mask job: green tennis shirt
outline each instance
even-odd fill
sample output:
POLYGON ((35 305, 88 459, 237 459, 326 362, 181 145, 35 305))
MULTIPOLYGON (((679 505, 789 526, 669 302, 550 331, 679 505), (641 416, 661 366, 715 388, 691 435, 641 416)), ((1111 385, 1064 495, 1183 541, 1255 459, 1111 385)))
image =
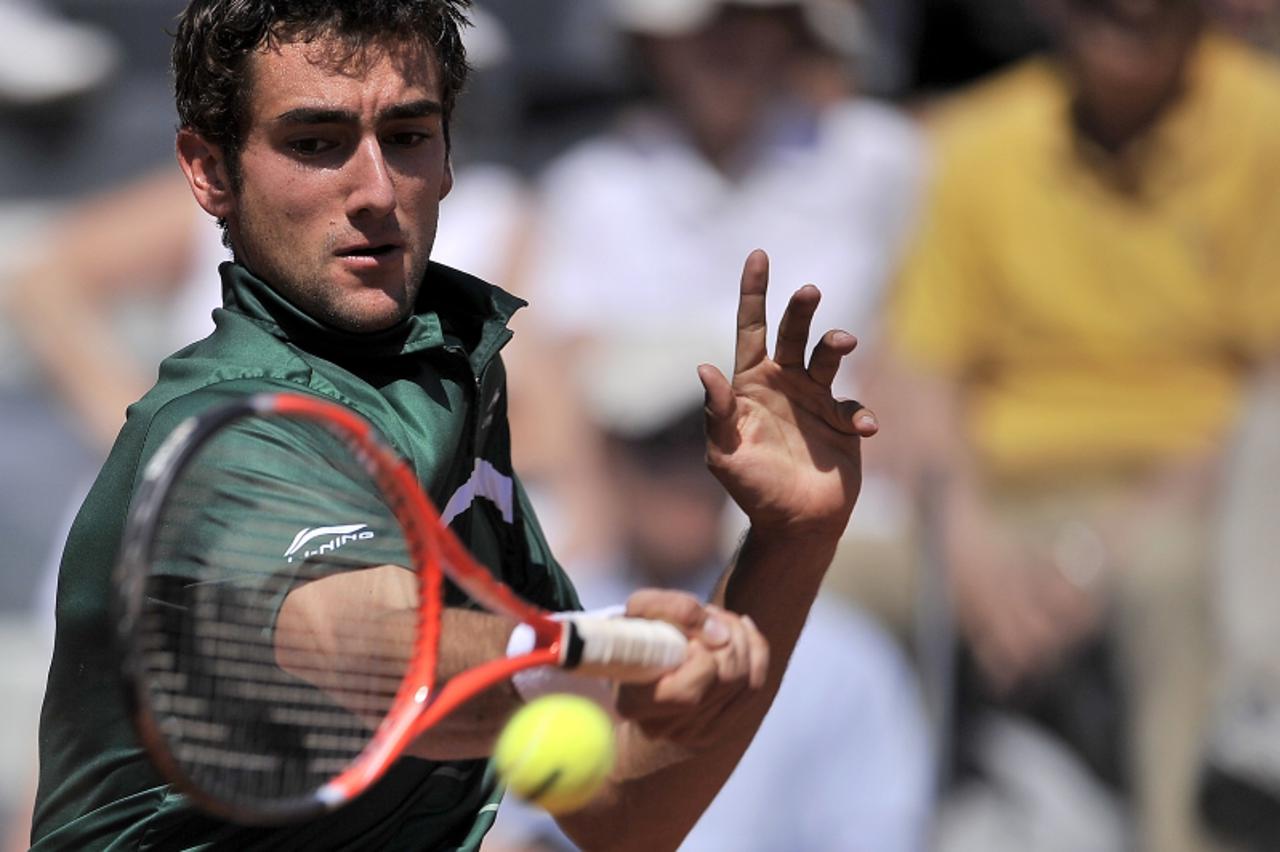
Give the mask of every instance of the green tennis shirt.
MULTIPOLYGON (((372 334, 344 333, 307 316, 242 267, 228 263, 222 267, 224 308, 214 312, 216 332, 164 361, 156 386, 128 411, 127 422, 70 531, 59 572, 57 634, 40 724, 40 782, 33 829, 34 850, 318 849, 477 850, 501 798, 483 761, 439 762, 402 758, 371 791, 337 812, 308 823, 280 828, 245 828, 200 813, 156 773, 140 746, 127 710, 111 614, 112 578, 125 520, 142 468, 160 443, 184 419, 224 400, 253 392, 291 389, 342 403, 367 418, 412 466, 428 496, 454 516, 451 526, 476 557, 524 596, 549 609, 579 608, 572 586, 551 555, 511 463, 504 374, 498 350, 512 337, 506 323, 523 302, 473 277, 437 264, 430 265, 414 315, 392 329, 372 334)), ((454 589, 451 604, 466 604, 454 589)))

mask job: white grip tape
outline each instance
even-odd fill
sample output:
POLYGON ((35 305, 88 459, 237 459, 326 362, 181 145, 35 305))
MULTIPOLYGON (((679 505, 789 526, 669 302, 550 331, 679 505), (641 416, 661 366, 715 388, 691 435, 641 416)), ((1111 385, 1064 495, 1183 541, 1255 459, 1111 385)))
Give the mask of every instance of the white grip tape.
MULTIPOLYGON (((679 665, 685 658, 687 640, 679 630, 668 623, 648 620, 620 618, 626 608, 618 606, 585 613, 579 612, 559 612, 553 617, 559 621, 572 621, 583 647, 579 666, 586 664, 625 668, 632 677, 638 671, 650 671, 655 675, 679 665)), ((613 707, 614 693, 612 681, 602 677, 587 677, 556 667, 539 667, 515 673, 511 682, 526 703, 544 694, 568 692, 589 698, 609 709, 613 707)), ((533 651, 536 641, 535 631, 529 625, 521 624, 515 627, 508 641, 507 656, 517 656, 533 651)))
MULTIPOLYGON (((546 694, 557 693, 569 693, 589 698, 612 712, 614 704, 614 692, 612 682, 606 678, 582 676, 563 669, 552 667, 538 667, 517 672, 512 678, 513 686, 524 701, 528 702, 546 694)), ((513 657, 531 653, 536 645, 536 633, 529 624, 517 624, 510 635, 507 647, 507 657, 513 657)), ((601 618, 619 617, 626 607, 616 606, 593 611, 590 616, 601 618)), ((563 621, 584 615, 579 612, 553 613, 553 620, 563 621)))
POLYGON ((631 670, 639 669, 660 672, 674 668, 684 661, 688 639, 676 627, 665 622, 631 618, 603 618, 588 614, 571 618, 583 643, 580 665, 606 668, 621 667, 631 670))

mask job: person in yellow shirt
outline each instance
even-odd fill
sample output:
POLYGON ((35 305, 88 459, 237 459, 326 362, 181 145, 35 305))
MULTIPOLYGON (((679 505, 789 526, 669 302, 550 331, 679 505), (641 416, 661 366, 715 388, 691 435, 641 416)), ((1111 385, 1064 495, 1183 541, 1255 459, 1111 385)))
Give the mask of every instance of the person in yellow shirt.
POLYGON ((1280 73, 1268 59, 1209 27, 1195 0, 1045 0, 1058 50, 1015 67, 939 109, 933 124, 937 171, 924 221, 889 307, 894 360, 905 376, 903 418, 916 426, 912 447, 918 480, 932 483, 958 627, 993 692, 1008 695, 1047 675, 1087 639, 1105 631, 1117 644, 1125 690, 1127 761, 1142 849, 1164 852, 1208 849, 1194 817, 1194 794, 1211 660, 1206 578, 1214 478, 1248 375, 1280 345, 1280 73))

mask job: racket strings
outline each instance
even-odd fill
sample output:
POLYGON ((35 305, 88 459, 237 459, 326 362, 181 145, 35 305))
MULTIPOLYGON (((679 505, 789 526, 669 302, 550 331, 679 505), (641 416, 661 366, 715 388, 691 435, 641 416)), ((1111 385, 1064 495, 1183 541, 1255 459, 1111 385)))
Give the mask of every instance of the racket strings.
MULTIPOLYGON (((414 629, 403 630, 403 641, 387 640, 384 610, 354 600, 327 613, 322 629, 288 632, 276 628, 287 596, 318 582, 409 563, 399 522, 363 459, 330 430, 306 420, 276 417, 245 420, 210 437, 174 481, 155 526, 137 645, 152 716, 179 770, 197 787, 228 801, 254 803, 309 795, 358 758, 398 693, 414 649, 414 629)), ((414 618, 421 593, 414 573, 394 567, 376 589, 414 618)))

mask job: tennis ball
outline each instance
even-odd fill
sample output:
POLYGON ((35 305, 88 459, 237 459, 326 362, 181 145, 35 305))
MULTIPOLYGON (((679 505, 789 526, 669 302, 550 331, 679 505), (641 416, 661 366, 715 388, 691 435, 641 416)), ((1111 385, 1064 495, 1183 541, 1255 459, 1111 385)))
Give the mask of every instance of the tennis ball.
POLYGON ((567 694, 554 694, 538 698, 518 710, 505 726, 496 743, 493 758, 496 772, 513 793, 555 815, 579 809, 589 802, 602 785, 612 768, 615 756, 614 728, 611 719, 596 703, 583 697, 567 694))

